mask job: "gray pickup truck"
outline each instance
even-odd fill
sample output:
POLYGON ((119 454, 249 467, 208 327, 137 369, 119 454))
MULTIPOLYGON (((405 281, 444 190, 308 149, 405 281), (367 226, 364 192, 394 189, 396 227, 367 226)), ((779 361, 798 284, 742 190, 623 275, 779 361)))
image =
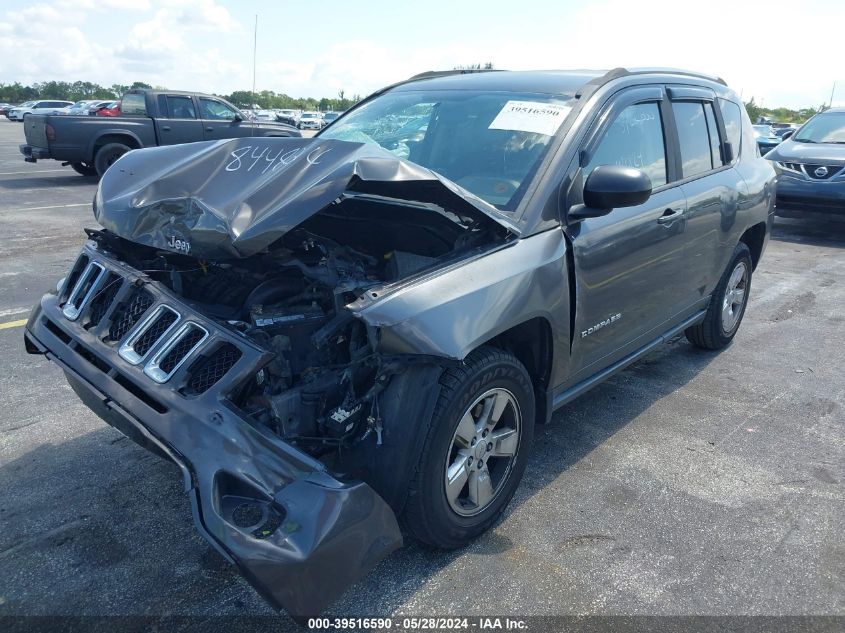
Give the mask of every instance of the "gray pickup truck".
POLYGON ((40 159, 53 159, 71 165, 75 171, 86 176, 100 176, 121 156, 132 149, 243 137, 300 137, 300 132, 296 128, 282 123, 258 122, 248 120, 241 111, 221 98, 204 94, 174 91, 132 90, 122 96, 120 117, 37 115, 28 115, 24 123, 26 144, 19 146, 26 162, 35 162, 40 159))
POLYGON ((101 180, 93 207, 99 224, 65 279, 36 306, 26 327, 26 349, 56 361, 83 402, 121 432, 180 466, 198 530, 272 603, 299 615, 314 614, 403 542, 400 527, 435 547, 458 548, 494 525, 513 495, 528 462, 535 425, 547 422, 555 410, 681 332, 697 347, 715 351, 729 345, 738 331, 773 219, 775 170, 757 154, 752 128, 739 97, 720 80, 682 72, 615 69, 611 71, 430 73, 382 90, 346 113, 312 139, 238 139, 129 152, 101 180))

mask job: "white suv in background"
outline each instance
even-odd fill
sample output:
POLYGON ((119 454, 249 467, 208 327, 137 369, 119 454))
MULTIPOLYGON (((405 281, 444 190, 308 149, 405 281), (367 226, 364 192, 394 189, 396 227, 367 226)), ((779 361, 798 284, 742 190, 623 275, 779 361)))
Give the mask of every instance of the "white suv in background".
POLYGON ((31 114, 55 114, 59 113, 65 108, 74 105, 73 102, 61 100, 37 100, 25 103, 9 111, 8 116, 9 120, 23 121, 26 115, 31 114))

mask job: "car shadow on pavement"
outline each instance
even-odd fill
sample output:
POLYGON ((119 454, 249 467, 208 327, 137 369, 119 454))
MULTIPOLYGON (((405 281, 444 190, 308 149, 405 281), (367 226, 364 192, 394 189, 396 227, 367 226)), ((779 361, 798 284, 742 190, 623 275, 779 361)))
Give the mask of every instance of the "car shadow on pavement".
POLYGON ((838 247, 845 248, 845 215, 840 219, 806 218, 808 219, 776 218, 770 239, 783 242, 816 246, 838 247))
MULTIPOLYGON (((0 521, 5 527, 0 535, 0 573, 7 582, 0 594, 0 614, 82 615, 143 614, 266 616, 275 613, 194 529, 188 500, 182 489, 181 477, 176 466, 147 452, 103 423, 102 427, 69 440, 43 444, 19 458, 0 465, 0 521)), ((715 356, 693 348, 677 338, 607 382, 556 412, 551 423, 537 428, 533 453, 522 483, 505 516, 510 515, 659 400, 682 387, 704 369, 715 356)), ((520 536, 493 529, 462 550, 438 551, 408 538, 405 547, 388 557, 329 608, 329 614, 371 616, 414 608, 415 596, 442 570, 463 556, 506 556, 520 536)), ((286 614, 278 614, 280 631, 291 623, 286 614)), ((468 612, 472 605, 457 605, 457 612, 468 612)))
POLYGON ((0 189, 15 190, 23 190, 43 188, 47 188, 52 189, 58 187, 89 187, 97 182, 95 178, 91 177, 85 177, 72 172, 67 175, 44 177, 35 176, 11 179, 0 179, 0 189))

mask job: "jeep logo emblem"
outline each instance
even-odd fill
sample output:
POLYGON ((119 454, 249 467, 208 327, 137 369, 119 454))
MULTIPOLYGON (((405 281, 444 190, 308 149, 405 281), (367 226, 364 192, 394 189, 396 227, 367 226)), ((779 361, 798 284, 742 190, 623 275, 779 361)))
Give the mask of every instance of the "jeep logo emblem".
POLYGON ((828 174, 829 173, 828 168, 824 166, 821 166, 816 169, 815 169, 814 173, 817 178, 825 178, 828 174))
POLYGON ((189 241, 176 238, 175 236, 171 236, 170 241, 166 244, 172 249, 183 253, 187 255, 190 251, 191 246, 189 241))

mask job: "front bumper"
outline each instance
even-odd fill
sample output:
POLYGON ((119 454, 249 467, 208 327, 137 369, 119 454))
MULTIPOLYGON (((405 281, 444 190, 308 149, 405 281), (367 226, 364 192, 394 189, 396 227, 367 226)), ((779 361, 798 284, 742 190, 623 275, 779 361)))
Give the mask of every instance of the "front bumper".
POLYGON ((49 149, 37 147, 26 144, 21 144, 18 149, 23 156, 25 161, 34 163, 39 159, 47 159, 51 157, 49 149))
MULTIPOLYGON (((117 286, 105 311, 95 303, 103 290, 97 290, 73 322, 63 314, 70 288, 44 296, 30 318, 24 335, 28 352, 45 354, 63 369, 72 388, 92 411, 135 441, 173 460, 181 469, 198 531, 226 558, 234 563, 259 593, 275 606, 298 616, 315 615, 389 553, 401 546, 402 541, 394 513, 379 495, 364 483, 341 481, 331 476, 322 463, 284 442, 260 424, 254 423, 231 403, 227 395, 270 360, 270 355, 251 341, 217 325, 178 301, 168 290, 88 244, 80 260, 101 264, 117 286), (182 322, 197 324, 210 333, 188 361, 181 364, 164 384, 154 382, 141 364, 131 365, 118 351, 122 342, 131 338, 134 326, 112 342, 113 324, 120 323, 139 288, 153 299, 144 314, 153 314, 159 305, 177 306, 182 322), (236 347, 240 355, 215 383, 199 394, 186 389, 198 363, 213 356, 222 344, 236 347), (91 315, 96 308, 99 312, 95 324, 91 315)), ((167 343, 158 341, 148 353, 154 358, 156 347, 167 343)))
POLYGON ((801 176, 794 176, 790 174, 779 174, 776 192, 776 214, 783 217, 805 217, 808 213, 845 216, 845 176, 838 176, 829 180, 811 180, 801 176))

